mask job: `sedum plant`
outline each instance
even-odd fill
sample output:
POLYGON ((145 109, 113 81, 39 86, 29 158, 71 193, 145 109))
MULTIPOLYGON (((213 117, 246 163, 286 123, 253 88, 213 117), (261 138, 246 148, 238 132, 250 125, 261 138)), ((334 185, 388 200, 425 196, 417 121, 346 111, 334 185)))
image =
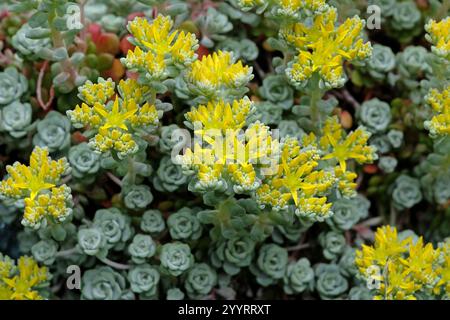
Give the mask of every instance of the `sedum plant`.
POLYGON ((268 299, 300 300, 443 299, 449 298, 449 199, 450 195, 449 92, 449 13, 447 1, 224 0, 220 1, 138 0, 11 1, 1 6, 0 47, 0 299, 167 300, 199 299, 203 300, 268 299), (81 268, 80 289, 71 289, 67 285, 68 265, 81 268), (368 10, 368 5, 378 5, 382 10, 380 29, 368 10))
POLYGON ((375 299, 404 300, 414 300, 422 298, 444 295, 448 293, 448 277, 447 273, 448 267, 448 243, 442 243, 436 250, 431 243, 425 244, 422 237, 415 239, 411 236, 401 239, 396 229, 389 226, 377 229, 374 246, 363 246, 361 251, 357 251, 355 260, 362 277, 376 282, 373 287, 375 299))
POLYGON ((6 168, 10 177, 0 183, 0 193, 3 198, 11 198, 23 200, 24 204, 24 215, 22 221, 23 225, 37 229, 50 222, 61 222, 68 218, 72 213, 72 200, 70 188, 66 185, 61 183, 61 177, 69 172, 70 168, 65 158, 55 161, 50 158, 48 149, 36 147, 31 154, 29 167, 18 162, 6 168))

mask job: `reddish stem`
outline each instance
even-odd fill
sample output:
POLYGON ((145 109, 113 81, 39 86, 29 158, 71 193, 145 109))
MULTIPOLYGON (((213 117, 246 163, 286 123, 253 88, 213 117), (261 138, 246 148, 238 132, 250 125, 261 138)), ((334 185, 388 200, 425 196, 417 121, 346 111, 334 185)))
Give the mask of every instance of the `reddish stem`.
POLYGON ((50 96, 48 101, 44 104, 42 97, 42 84, 44 75, 49 63, 46 59, 43 64, 40 70, 37 83, 36 92, 37 98, 39 105, 43 110, 47 111, 52 103, 54 98, 54 89, 53 84, 51 87, 49 92, 50 96))

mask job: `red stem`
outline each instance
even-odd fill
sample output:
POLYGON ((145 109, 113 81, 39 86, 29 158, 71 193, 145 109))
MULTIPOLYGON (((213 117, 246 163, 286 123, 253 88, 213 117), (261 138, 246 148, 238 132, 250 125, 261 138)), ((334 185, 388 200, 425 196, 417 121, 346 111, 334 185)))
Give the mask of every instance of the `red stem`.
POLYGON ((43 110, 47 111, 52 103, 54 98, 54 89, 53 84, 51 87, 49 92, 50 96, 48 101, 46 102, 48 103, 44 103, 42 97, 42 84, 44 75, 49 63, 46 59, 43 64, 40 70, 37 83, 36 92, 37 98, 39 105, 43 110))

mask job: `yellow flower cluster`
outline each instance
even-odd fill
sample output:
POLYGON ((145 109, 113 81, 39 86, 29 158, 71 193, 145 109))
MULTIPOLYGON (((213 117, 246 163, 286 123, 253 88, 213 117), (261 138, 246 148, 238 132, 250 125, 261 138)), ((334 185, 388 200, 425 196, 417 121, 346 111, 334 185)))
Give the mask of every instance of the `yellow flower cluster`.
POLYGON ((216 102, 208 102, 207 106, 201 105, 191 110, 191 111, 185 114, 186 119, 196 127, 201 126, 202 130, 194 133, 201 133, 216 129, 223 133, 227 130, 237 130, 243 128, 246 122, 247 117, 253 112, 254 108, 253 103, 246 97, 242 99, 233 101, 231 104, 222 101, 216 102))
POLYGON ((242 89, 245 88, 249 81, 253 79, 252 68, 243 65, 241 61, 235 62, 233 58, 232 53, 220 51, 211 55, 205 56, 200 60, 195 61, 192 65, 190 70, 187 75, 187 81, 190 86, 192 91, 197 95, 206 97, 210 101, 229 100, 229 96, 243 95, 242 89), (239 94, 233 94, 236 90, 239 94))
POLYGON ((431 89, 429 93, 425 98, 427 102, 432 108, 436 115, 429 121, 425 121, 425 127, 430 131, 431 135, 435 136, 440 135, 450 135, 450 86, 448 86, 441 92, 436 89, 431 89))
POLYGON ((323 135, 319 140, 320 148, 324 150, 326 154, 321 160, 328 160, 332 159, 339 163, 342 172, 345 173, 347 169, 347 160, 354 159, 360 164, 373 162, 377 156, 375 147, 367 145, 370 134, 365 129, 361 127, 346 136, 345 131, 339 123, 336 118, 328 118, 323 129, 323 135))
POLYGON ((363 245, 361 250, 356 251, 355 262, 361 274, 373 287, 376 292, 375 299, 398 300, 412 300, 436 296, 448 296, 450 287, 449 242, 442 244, 440 248, 434 249, 432 243, 424 244, 422 237, 415 240, 412 236, 402 239, 398 236, 396 228, 385 226, 376 230, 374 246, 363 245))
POLYGON ((346 79, 343 67, 344 61, 361 61, 370 57, 372 50, 371 46, 369 42, 365 43, 362 37, 362 31, 365 25, 363 20, 356 16, 348 19, 340 26, 336 27, 337 19, 337 10, 334 8, 330 8, 324 12, 315 16, 311 25, 305 22, 285 25, 280 31, 281 35, 287 42, 295 47, 298 53, 296 57, 290 64, 286 71, 288 76, 294 84, 300 87, 305 87, 312 78, 317 79, 321 88, 335 88, 340 87, 344 84, 346 79))
POLYGON ((46 267, 39 267, 35 260, 29 257, 20 257, 16 266, 13 260, 6 256, 2 256, 0 252, 0 300, 41 300, 44 298, 38 293, 37 289, 45 284, 49 278, 49 274, 46 267))
POLYGON ((0 182, 0 196, 17 199, 24 199, 25 209, 22 224, 34 228, 39 228, 41 224, 47 222, 46 218, 56 222, 64 221, 72 212, 71 207, 71 189, 65 185, 57 186, 61 181, 61 176, 68 173, 69 169, 66 158, 63 158, 56 161, 50 159, 48 149, 44 148, 36 147, 31 154, 29 167, 16 161, 12 166, 5 167, 9 176, 4 180, 0 182))
POLYGON ((302 148, 297 139, 288 137, 285 141, 281 151, 281 162, 275 175, 268 177, 256 192, 256 198, 258 203, 263 207, 269 205, 277 209, 285 209, 289 204, 291 199, 297 208, 296 212, 299 216, 306 217, 319 221, 322 221, 332 215, 331 209, 332 203, 328 203, 325 194, 332 188, 336 181, 333 172, 318 169, 320 157, 318 149, 310 146, 302 148))
MULTIPOLYGON (((283 209, 293 204, 299 216, 321 221, 332 215, 331 204, 325 196, 332 190, 338 190, 343 197, 354 197, 356 185, 354 181, 357 176, 354 172, 347 171, 347 160, 354 159, 360 163, 372 162, 376 158, 375 148, 366 145, 370 135, 362 128, 347 135, 335 118, 328 120, 324 126, 324 137, 317 137, 313 134, 305 136, 302 148, 296 139, 290 138, 284 142, 281 152, 278 139, 273 139, 271 130, 266 126, 258 122, 248 125, 249 116, 254 112, 254 106, 248 98, 233 100, 238 96, 242 97, 242 91, 234 95, 226 90, 242 88, 252 78, 251 68, 245 67, 239 62, 234 64, 230 53, 218 52, 193 63, 187 77, 188 84, 195 88, 197 95, 207 97, 207 103, 192 108, 185 116, 188 127, 194 130, 196 141, 178 159, 186 173, 194 173, 196 178, 194 187, 195 191, 228 190, 231 184, 236 193, 252 193, 262 207, 269 206, 275 209, 283 209), (331 169, 321 170, 320 161, 336 160, 331 169)), ((353 45, 340 38, 342 48, 353 45)), ((321 34, 316 32, 318 42, 321 34)), ((356 48, 348 51, 356 53, 356 48)))
POLYGON ((433 45, 432 50, 435 54, 439 56, 450 60, 450 17, 447 18, 439 22, 432 20, 426 25, 426 30, 428 33, 426 37, 433 45))
POLYGON ((212 187, 217 188, 227 188, 224 178, 229 177, 234 184, 233 189, 238 193, 248 192, 256 189, 260 183, 256 173, 256 168, 264 165, 277 149, 277 141, 272 139, 270 129, 259 122, 253 123, 245 131, 241 131, 246 125, 246 119, 253 111, 253 105, 247 97, 231 104, 222 101, 194 108, 184 116, 194 126, 194 133, 200 141, 195 141, 193 151, 189 148, 185 151, 184 155, 180 157, 180 161, 186 171, 193 171, 197 173, 198 182, 196 186, 196 190, 206 190, 212 187))
POLYGON ((105 80, 100 78, 98 83, 93 83, 89 80, 82 86, 78 88, 79 94, 80 99, 93 106, 96 103, 104 104, 114 95, 114 91, 115 87, 114 82, 105 80))
POLYGON ((171 67, 183 68, 191 63, 198 57, 195 53, 198 47, 198 41, 194 34, 183 32, 185 31, 172 30, 173 26, 173 22, 170 17, 159 15, 152 22, 146 18, 138 17, 129 23, 128 28, 130 32, 134 37, 134 41, 137 45, 133 51, 129 50, 126 58, 122 59, 123 64, 130 69, 143 71, 150 80, 163 80, 171 75, 171 67))
POLYGON ((69 110, 67 114, 75 126, 79 128, 88 126, 92 129, 96 130, 97 134, 91 139, 89 143, 93 149, 101 153, 114 152, 121 158, 125 157, 138 151, 138 146, 133 135, 137 130, 147 131, 157 126, 159 119, 158 113, 155 106, 148 103, 140 106, 142 102, 149 93, 149 88, 140 84, 134 79, 121 80, 118 86, 119 95, 113 101, 109 101, 114 94, 114 82, 110 79, 106 81, 100 79, 96 85, 88 84, 81 87, 80 92, 83 92, 83 97, 91 97, 85 102, 94 101, 94 103, 90 106, 85 103, 76 106, 74 110, 69 110), (110 93, 108 97, 104 92, 110 93), (103 99, 97 99, 100 95, 103 99))

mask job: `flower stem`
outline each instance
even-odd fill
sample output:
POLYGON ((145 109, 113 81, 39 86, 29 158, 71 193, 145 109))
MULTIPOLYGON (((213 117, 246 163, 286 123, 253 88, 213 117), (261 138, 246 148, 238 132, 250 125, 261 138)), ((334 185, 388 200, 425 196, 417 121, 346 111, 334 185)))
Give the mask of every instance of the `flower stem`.
POLYGON ((112 261, 109 259, 105 257, 106 258, 100 258, 98 259, 107 265, 112 267, 116 269, 123 270, 127 270, 131 268, 131 266, 129 265, 123 264, 116 262, 112 261))
POLYGON ((120 179, 110 172, 106 172, 106 174, 110 180, 114 182, 116 184, 121 187, 122 185, 122 181, 120 179))
POLYGON ((60 251, 56 253, 56 257, 66 257, 78 252, 78 249, 75 247, 70 249, 60 251))
POLYGON ((136 180, 136 173, 135 168, 134 157, 133 156, 129 156, 128 159, 128 171, 127 175, 128 177, 128 181, 130 185, 134 185, 136 180))
POLYGON ((321 114, 320 116, 319 103, 322 98, 323 94, 323 93, 319 86, 319 82, 318 80, 314 82, 310 97, 310 104, 311 120, 315 128, 317 133, 320 133, 322 127, 321 114))

